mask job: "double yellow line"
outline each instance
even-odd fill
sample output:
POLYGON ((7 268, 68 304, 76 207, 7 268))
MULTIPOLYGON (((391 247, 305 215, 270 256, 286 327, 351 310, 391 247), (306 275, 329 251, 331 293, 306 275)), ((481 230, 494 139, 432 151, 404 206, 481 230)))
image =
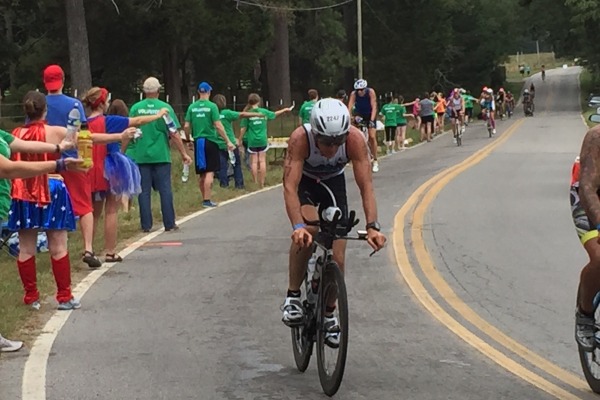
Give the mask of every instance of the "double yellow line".
POLYGON ((501 137, 460 163, 438 174, 419 187, 410 197, 397 214, 394 221, 393 245, 400 272, 417 299, 435 318, 463 340, 502 367, 540 389, 560 399, 570 400, 580 398, 536 373, 511 356, 516 356, 532 364, 563 383, 578 391, 590 392, 587 383, 575 374, 562 369, 511 338, 483 319, 458 296, 437 270, 428 252, 422 235, 425 213, 430 205, 445 186, 453 179, 466 170, 477 164, 510 138, 523 123, 525 119, 520 119, 511 125, 501 137), (408 255, 408 249, 405 240, 405 224, 411 226, 410 237, 417 264, 422 273, 450 307, 463 318, 482 332, 478 334, 463 325, 447 312, 432 296, 418 277, 408 255), (492 341, 504 347, 506 354, 491 345, 492 341))

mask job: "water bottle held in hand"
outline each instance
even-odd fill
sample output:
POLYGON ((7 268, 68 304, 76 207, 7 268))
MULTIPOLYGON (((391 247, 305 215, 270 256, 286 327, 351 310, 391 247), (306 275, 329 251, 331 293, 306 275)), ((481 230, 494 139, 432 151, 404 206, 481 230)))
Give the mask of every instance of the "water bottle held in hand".
POLYGON ((177 129, 175 124, 169 113, 168 113, 163 116, 163 118, 164 120, 170 133, 173 133, 171 134, 177 133, 177 129))
POLYGON ((75 143, 77 139, 77 133, 79 129, 81 117, 80 112, 76 103, 72 109, 68 114, 67 129, 65 140, 75 143))

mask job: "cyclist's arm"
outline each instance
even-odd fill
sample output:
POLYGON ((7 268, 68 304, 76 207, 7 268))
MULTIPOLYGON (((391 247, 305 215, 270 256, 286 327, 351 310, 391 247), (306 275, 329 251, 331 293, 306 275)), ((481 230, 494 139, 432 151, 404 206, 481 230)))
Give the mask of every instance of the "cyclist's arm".
POLYGON ((346 150, 347 150, 349 159, 352 161, 353 171, 356 183, 360 191, 365 215, 366 219, 366 223, 377 221, 377 209, 374 191, 372 181, 370 157, 368 153, 367 146, 362 133, 355 128, 351 126, 349 136, 347 140, 346 150))
POLYGON ((579 194, 582 206, 591 222, 592 230, 600 224, 600 199, 597 192, 600 187, 600 127, 593 127, 586 135, 583 142, 580 157, 580 183, 579 194))
POLYGON ((348 102, 348 109, 351 115, 353 114, 353 110, 355 103, 356 100, 355 97, 356 96, 355 91, 352 91, 348 102))
POLYGON ((377 98, 376 93, 374 89, 370 88, 371 94, 370 100, 372 112, 371 110, 371 121, 376 121, 378 108, 377 103, 377 98))
POLYGON ((301 210, 300 200, 298 194, 298 188, 302 175, 304 161, 308 152, 308 145, 304 128, 300 127, 293 131, 288 142, 288 146, 284 163, 284 173, 283 178, 284 198, 286 210, 289 219, 292 225, 300 224, 304 222, 301 210))

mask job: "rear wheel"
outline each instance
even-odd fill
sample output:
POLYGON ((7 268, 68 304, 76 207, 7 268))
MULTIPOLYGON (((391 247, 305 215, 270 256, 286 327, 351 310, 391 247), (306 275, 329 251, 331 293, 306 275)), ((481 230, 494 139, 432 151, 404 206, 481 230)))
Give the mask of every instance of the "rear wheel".
POLYGON ((321 385, 325 394, 332 397, 338 390, 342 381, 346 363, 348 340, 348 309, 346 288, 343 275, 336 263, 330 263, 326 267, 321 280, 321 288, 319 296, 319 302, 320 308, 318 312, 317 337, 317 351, 318 369, 321 385), (337 347, 327 343, 327 332, 325 330, 325 319, 327 303, 332 301, 332 299, 336 299, 333 314, 337 319, 339 328, 338 334, 337 347))

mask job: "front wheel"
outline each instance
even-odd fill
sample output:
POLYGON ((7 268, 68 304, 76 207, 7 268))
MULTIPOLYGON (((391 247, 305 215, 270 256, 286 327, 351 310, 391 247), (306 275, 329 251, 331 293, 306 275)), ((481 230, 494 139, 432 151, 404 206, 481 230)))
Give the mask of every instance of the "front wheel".
POLYGON ((317 336, 317 351, 318 369, 321 386, 326 395, 332 396, 338 391, 343 378, 347 354, 348 338, 348 308, 346 288, 343 275, 336 263, 330 263, 326 267, 322 277, 318 303, 320 307, 318 311, 317 336), (326 331, 326 317, 330 313, 337 319, 338 328, 334 330, 337 334, 337 339, 334 344, 327 336, 331 334, 331 330, 326 331), (335 299, 335 307, 333 311, 327 304, 331 304, 335 299))
MULTIPOLYGON (((302 293, 305 316, 305 320, 303 324, 299 326, 295 326, 291 328, 292 343, 293 349, 294 359, 297 367, 300 372, 304 372, 308 366, 312 355, 314 340, 314 324, 315 326, 313 307, 308 305, 308 303, 306 299, 307 293, 302 293)), ((311 287, 308 285, 303 285, 306 287, 311 287)))

